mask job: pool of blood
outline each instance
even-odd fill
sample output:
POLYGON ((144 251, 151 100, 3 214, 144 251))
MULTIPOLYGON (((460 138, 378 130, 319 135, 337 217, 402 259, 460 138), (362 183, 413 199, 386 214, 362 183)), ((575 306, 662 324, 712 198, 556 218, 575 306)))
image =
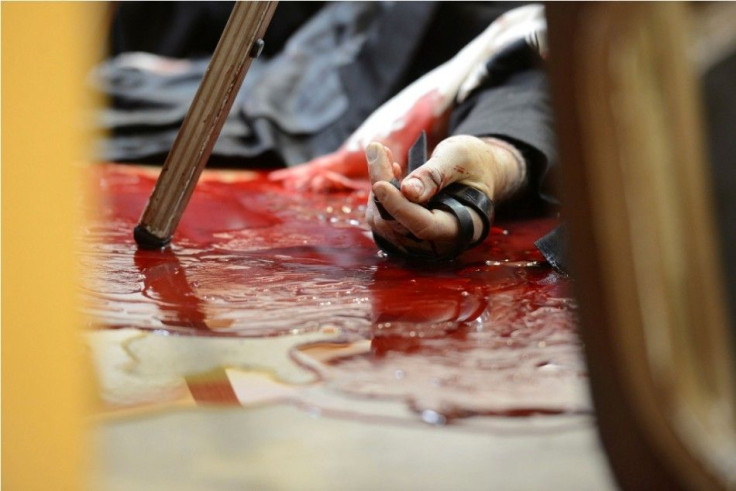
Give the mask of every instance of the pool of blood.
MULTIPOLYGON (((375 246, 362 219, 367 197, 364 191, 326 194, 294 193, 267 179, 264 173, 210 171, 203 175, 168 250, 158 251, 137 250, 131 234, 155 182, 154 171, 137 167, 106 164, 89 168, 92 185, 101 191, 102 207, 90 214, 80 252, 84 275, 82 294, 91 329, 137 328, 159 334, 190 336, 247 337, 289 336, 328 329, 337 334, 333 340, 295 346, 290 358, 316 373, 329 388, 350 397, 402 398, 425 419, 443 421, 447 418, 475 414, 527 415, 588 411, 578 392, 584 375, 575 328, 575 305, 570 297, 569 280, 548 267, 532 243, 557 224, 548 218, 496 223, 485 243, 447 264, 410 264, 385 257, 375 246)), ((192 396, 204 403, 237 404, 224 375, 218 379, 206 376, 207 384, 192 384, 192 396)))

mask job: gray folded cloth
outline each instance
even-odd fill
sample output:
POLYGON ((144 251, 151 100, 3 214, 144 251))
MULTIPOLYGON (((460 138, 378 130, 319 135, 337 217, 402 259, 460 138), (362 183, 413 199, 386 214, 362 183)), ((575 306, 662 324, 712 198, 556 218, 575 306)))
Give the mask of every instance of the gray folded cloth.
MULTIPOLYGON (((213 155, 247 159, 271 152, 279 156, 282 165, 297 165, 336 150, 373 109, 394 93, 406 65, 411 61, 436 8, 431 3, 413 2, 334 2, 323 7, 291 36, 283 49, 270 58, 263 56, 254 60, 213 150, 213 155)), ((193 60, 167 58, 148 53, 120 53, 96 67, 91 76, 92 86, 109 99, 111 103, 98 113, 97 125, 105 133, 98 145, 98 156, 102 161, 138 161, 167 154, 208 65, 208 57, 193 60)))

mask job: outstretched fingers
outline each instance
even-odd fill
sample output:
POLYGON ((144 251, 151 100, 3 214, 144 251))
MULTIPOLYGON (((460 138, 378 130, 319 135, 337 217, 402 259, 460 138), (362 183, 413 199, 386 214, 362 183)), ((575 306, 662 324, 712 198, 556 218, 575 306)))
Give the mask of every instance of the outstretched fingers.
POLYGON ((273 181, 279 181, 287 188, 292 189, 325 192, 355 189, 362 189, 366 188, 365 179, 367 175, 364 152, 359 151, 340 149, 332 153, 321 156, 300 166, 274 171, 269 174, 269 179, 273 181))

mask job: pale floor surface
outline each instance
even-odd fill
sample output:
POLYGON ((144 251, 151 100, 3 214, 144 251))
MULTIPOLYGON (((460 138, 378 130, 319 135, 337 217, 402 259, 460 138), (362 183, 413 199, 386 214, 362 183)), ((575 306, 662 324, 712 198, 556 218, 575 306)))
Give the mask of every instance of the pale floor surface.
POLYGON ((515 421, 513 431, 491 431, 475 428, 473 421, 444 427, 380 424, 313 416, 302 410, 288 406, 268 406, 260 408, 190 409, 100 423, 95 432, 96 460, 92 465, 90 488, 96 491, 221 490, 454 490, 611 490, 615 487, 591 421, 571 425, 567 430, 534 431, 534 418, 529 419, 529 431, 519 431, 519 423, 515 421))

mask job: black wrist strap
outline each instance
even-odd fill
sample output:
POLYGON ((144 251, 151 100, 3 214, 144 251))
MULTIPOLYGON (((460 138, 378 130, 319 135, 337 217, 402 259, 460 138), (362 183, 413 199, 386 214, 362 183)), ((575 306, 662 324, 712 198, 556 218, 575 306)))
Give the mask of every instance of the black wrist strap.
POLYGON ((428 209, 441 209, 450 213, 457 219, 459 231, 455 246, 447 255, 449 257, 455 257, 467 248, 472 240, 474 233, 474 226, 472 217, 466 206, 454 197, 444 193, 438 193, 428 204, 428 209))
MULTIPOLYGON (((483 229, 478 239, 469 246, 474 247, 485 240, 489 233, 494 216, 494 202, 483 192, 475 188, 458 183, 454 183, 441 190, 438 196, 443 195, 449 195, 464 205, 473 209, 479 216, 483 224, 483 229)), ((472 240, 473 234, 468 241, 472 240)))

